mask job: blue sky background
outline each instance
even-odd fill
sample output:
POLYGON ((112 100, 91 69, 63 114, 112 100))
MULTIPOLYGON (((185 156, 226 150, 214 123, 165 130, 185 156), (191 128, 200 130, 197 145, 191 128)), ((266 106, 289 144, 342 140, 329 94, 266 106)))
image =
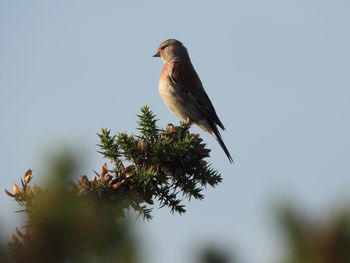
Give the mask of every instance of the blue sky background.
MULTIPOLYGON (((215 140, 198 129, 192 128, 201 134, 212 150, 211 162, 223 174, 224 182, 216 189, 207 189, 204 202, 194 201, 188 205, 188 212, 184 216, 172 215, 165 209, 155 210, 154 220, 140 225, 140 235, 144 236, 143 246, 148 262, 161 263, 191 262, 191 250, 210 240, 216 241, 235 251, 243 262, 258 263, 271 262, 283 253, 283 245, 272 214, 272 206, 282 200, 293 200, 304 212, 316 216, 333 213, 350 199, 350 126, 349 122, 350 100, 350 1, 323 1, 298 0, 294 1, 173 1, 12 1, 0 0, 0 160, 1 176, 0 189, 11 187, 28 168, 32 168, 37 176, 44 173, 46 155, 65 145, 75 148, 86 162, 82 173, 91 174, 92 169, 99 170, 103 161, 96 151, 97 133, 104 126, 116 131, 136 132, 136 122, 140 107, 146 104, 157 114, 161 125, 177 121, 164 105, 158 93, 158 79, 163 62, 151 57, 161 41, 168 38, 178 38, 188 48, 193 63, 219 115, 227 129, 222 135, 235 160, 235 165, 231 165, 215 140)), ((1 223, 6 235, 10 234, 16 225, 15 204, 4 195, 0 199, 1 223)))

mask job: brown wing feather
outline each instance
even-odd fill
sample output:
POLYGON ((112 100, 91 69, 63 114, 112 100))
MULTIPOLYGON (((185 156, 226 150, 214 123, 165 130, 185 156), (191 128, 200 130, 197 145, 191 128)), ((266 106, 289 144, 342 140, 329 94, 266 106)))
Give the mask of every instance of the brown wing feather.
POLYGON ((179 84, 180 87, 186 90, 187 93, 191 93, 195 101, 193 102, 199 104, 198 107, 203 113, 206 117, 207 121, 212 122, 220 126, 223 130, 225 129, 222 123, 218 117, 214 108, 207 94, 204 89, 202 84, 193 66, 190 62, 177 61, 173 63, 173 65, 170 71, 170 77, 174 83, 179 84))

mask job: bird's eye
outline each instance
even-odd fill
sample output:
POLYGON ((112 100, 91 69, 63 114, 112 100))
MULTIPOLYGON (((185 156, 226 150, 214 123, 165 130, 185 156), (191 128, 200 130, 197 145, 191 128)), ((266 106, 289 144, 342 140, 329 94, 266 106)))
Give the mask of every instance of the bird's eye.
POLYGON ((166 46, 161 46, 160 49, 163 50, 164 50, 166 46))

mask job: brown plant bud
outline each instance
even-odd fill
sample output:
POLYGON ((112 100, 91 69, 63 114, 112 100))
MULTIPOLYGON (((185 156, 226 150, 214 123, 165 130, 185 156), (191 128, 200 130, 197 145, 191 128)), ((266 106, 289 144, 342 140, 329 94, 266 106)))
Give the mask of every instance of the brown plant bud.
POLYGON ((97 182, 97 178, 98 177, 94 176, 91 182, 93 186, 96 186, 97 182))
POLYGON ((108 172, 108 167, 106 163, 104 163, 103 167, 102 165, 102 170, 100 178, 102 181, 105 179, 105 176, 108 172))
POLYGON ((173 135, 176 129, 175 128, 173 124, 169 123, 167 126, 167 133, 169 136, 173 135))
POLYGON ((124 169, 123 173, 126 178, 128 178, 132 176, 133 175, 135 166, 134 165, 130 165, 124 169))
POLYGON ((12 192, 14 196, 18 196, 21 195, 21 191, 19 186, 16 184, 14 184, 13 187, 13 192, 12 192))
POLYGON ((25 174, 24 177, 24 181, 26 184, 30 183, 31 180, 33 176, 32 175, 32 170, 30 169, 28 169, 25 174))
POLYGON ((148 142, 147 142, 143 140, 138 140, 138 150, 142 153, 144 153, 148 151, 148 149, 149 145, 148 142))
POLYGON ((83 177, 82 175, 79 181, 80 185, 80 187, 85 190, 86 190, 90 188, 90 182, 85 174, 83 177))

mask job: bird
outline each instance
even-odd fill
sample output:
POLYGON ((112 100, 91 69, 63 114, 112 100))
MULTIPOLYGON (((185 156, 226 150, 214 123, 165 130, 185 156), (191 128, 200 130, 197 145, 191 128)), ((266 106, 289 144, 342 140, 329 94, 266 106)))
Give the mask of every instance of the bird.
POLYGON ((167 39, 161 43, 153 57, 158 57, 165 63, 160 75, 159 84, 159 91, 162 98, 167 107, 181 120, 190 124, 193 123, 212 135, 216 139, 232 164, 233 159, 223 140, 218 128, 225 130, 223 123, 220 120, 211 101, 204 88, 200 79, 193 66, 188 52, 185 46, 179 41, 175 39, 167 39))

